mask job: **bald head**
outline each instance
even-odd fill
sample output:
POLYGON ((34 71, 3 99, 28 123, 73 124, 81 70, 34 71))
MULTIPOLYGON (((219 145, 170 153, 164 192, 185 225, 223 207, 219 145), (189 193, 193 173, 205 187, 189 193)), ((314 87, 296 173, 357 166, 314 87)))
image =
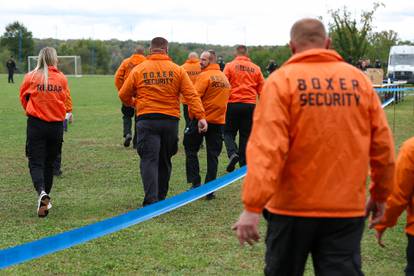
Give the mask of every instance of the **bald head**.
POLYGON ((190 52, 188 56, 188 59, 198 59, 198 54, 195 52, 190 52))
POLYGON ((151 53, 167 53, 168 51, 168 42, 165 38, 161 37, 157 37, 153 38, 150 45, 150 49, 151 53))
POLYGON ((244 45, 238 45, 236 48, 236 55, 242 56, 246 56, 248 53, 247 47, 244 45))
POLYGON ((140 45, 137 45, 134 51, 135 54, 139 54, 144 55, 145 51, 144 47, 140 45))
POLYGON ((290 33, 290 46, 293 53, 296 53, 315 48, 329 48, 330 44, 330 40, 327 36, 324 25, 317 19, 306 18, 296 22, 292 27, 290 33))

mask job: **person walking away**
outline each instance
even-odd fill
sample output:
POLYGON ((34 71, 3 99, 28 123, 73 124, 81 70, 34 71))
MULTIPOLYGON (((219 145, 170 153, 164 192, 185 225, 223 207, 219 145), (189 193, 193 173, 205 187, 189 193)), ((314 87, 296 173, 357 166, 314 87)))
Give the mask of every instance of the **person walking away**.
POLYGON ((51 207, 51 199, 50 194, 53 183, 53 163, 61 149, 63 137, 63 123, 66 113, 71 110, 71 98, 67 80, 63 73, 57 69, 58 60, 56 50, 50 47, 44 47, 39 53, 37 65, 35 69, 25 75, 23 82, 20 88, 20 101, 28 117, 27 122, 27 153, 31 178, 38 195, 37 213, 39 217, 46 217, 51 207))
POLYGON ((226 118, 226 123, 224 129, 224 140, 229 160, 226 170, 230 172, 234 170, 237 163, 239 163, 240 167, 246 165, 245 149, 251 130, 253 114, 258 94, 259 95, 264 83, 264 79, 260 67, 253 63, 248 56, 248 52, 247 47, 243 45, 239 45, 236 49, 236 58, 225 65, 224 72, 230 83, 231 87, 231 92, 228 104, 226 118), (239 136, 239 144, 237 145, 235 141, 238 132, 239 136))
POLYGON ((13 56, 11 56, 9 60, 6 62, 6 66, 8 70, 8 83, 14 83, 14 78, 13 78, 15 70, 16 70, 16 64, 13 58, 13 56))
POLYGON ((233 227, 241 244, 247 243, 252 244, 260 239, 257 227, 262 211, 267 222, 265 265, 265 275, 303 275, 307 257, 311 253, 315 275, 362 275, 359 250, 366 216, 371 215, 370 225, 378 224, 382 216, 386 199, 391 191, 394 168, 394 149, 391 132, 379 99, 368 77, 362 72, 344 61, 338 53, 330 49, 330 40, 321 21, 314 19, 301 19, 292 26, 290 34, 290 46, 293 56, 266 80, 254 118, 253 128, 247 149, 248 169, 244 181, 242 198, 244 209, 238 221, 233 227), (369 164, 372 172, 371 177, 375 184, 370 187, 370 199, 366 200, 366 182, 369 164))
MULTIPOLYGON (((208 125, 208 130, 204 133, 199 133, 196 127, 197 125, 195 119, 186 129, 183 142, 186 155, 186 169, 187 183, 191 183, 193 188, 200 186, 201 181, 198 154, 204 136, 206 140, 207 164, 207 171, 204 183, 214 180, 217 176, 218 158, 222 150, 223 138, 223 128, 225 121, 226 109, 230 91, 230 85, 224 73, 220 71, 215 52, 212 50, 201 53, 200 63, 202 71, 199 75, 195 84, 195 87, 200 97, 206 113, 206 118, 208 125)), ((216 196, 212 193, 207 195, 206 199, 211 200, 216 196)))
POLYGON ((414 276, 414 137, 412 137, 403 144, 398 155, 394 177, 394 184, 392 192, 387 201, 384 217, 382 221, 377 225, 375 225, 377 241, 380 246, 384 247, 384 243, 382 241, 383 235, 387 228, 395 226, 397 222, 398 218, 405 209, 407 213, 406 219, 407 221, 405 230, 408 241, 406 252, 407 265, 405 269, 405 274, 408 276, 414 276))
MULTIPOLYGON (((115 74, 115 85, 119 93, 122 86, 128 77, 133 68, 145 60, 144 51, 145 53, 144 47, 138 45, 135 49, 134 54, 128 58, 124 59, 115 74)), ((135 111, 133 107, 129 107, 122 104, 121 111, 123 115, 123 130, 124 146, 129 147, 132 139, 133 144, 133 148, 136 148, 137 135, 135 126, 137 121, 136 120, 135 111), (131 127, 132 129, 132 117, 134 117, 134 136, 132 136, 131 127)))
MULTIPOLYGON (((201 71, 200 62, 198 55, 196 52, 190 52, 188 56, 188 58, 182 66, 187 73, 189 77, 193 84, 195 84, 197 78, 201 71)), ((183 113, 185 121, 185 127, 186 129, 188 125, 190 120, 189 118, 188 111, 188 106, 186 102, 185 101, 184 97, 181 97, 181 100, 183 108, 183 113)))
POLYGON ((208 128, 204 110, 200 99, 188 75, 182 67, 172 62, 168 54, 168 41, 161 37, 156 37, 151 41, 150 54, 147 60, 135 67, 119 92, 119 97, 125 106, 135 106, 137 117, 137 151, 140 158, 140 171, 145 193, 143 204, 145 206, 165 199, 168 192, 172 166, 171 159, 178 149, 178 123, 180 116, 180 95, 182 95, 189 106, 189 110, 198 121, 198 131, 206 132, 208 128))

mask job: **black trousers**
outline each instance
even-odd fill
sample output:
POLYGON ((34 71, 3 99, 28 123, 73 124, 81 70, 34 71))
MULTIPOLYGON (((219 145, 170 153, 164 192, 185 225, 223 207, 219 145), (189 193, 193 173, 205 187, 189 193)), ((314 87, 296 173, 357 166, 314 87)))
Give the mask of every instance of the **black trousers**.
POLYGON ((144 206, 165 199, 167 195, 169 187, 169 181, 171 174, 171 157, 176 154, 178 149, 178 120, 160 119, 144 119, 137 122, 137 130, 138 134, 137 151, 140 157, 140 169, 145 195, 143 203, 144 206))
MULTIPOLYGON (((132 134, 131 130, 132 126, 132 117, 134 117, 135 122, 134 126, 136 125, 137 121, 137 118, 135 114, 135 110, 134 108, 123 105, 122 105, 121 109, 123 116, 123 137, 126 137, 127 134, 133 135, 132 134)), ((133 145, 136 145, 137 137, 137 135, 136 128, 134 127, 133 145)))
POLYGON ((190 120, 189 116, 188 105, 184 104, 182 105, 183 107, 183 113, 185 121, 185 129, 189 124, 190 120))
POLYGON ((35 188, 39 195, 43 191, 49 194, 52 188, 53 182, 53 164, 55 161, 58 154, 61 150, 63 138, 63 122, 46 122, 34 117, 28 117, 27 124, 27 145, 26 149, 29 162, 29 167, 32 180, 35 188))
POLYGON ((14 76, 14 70, 8 70, 8 83, 14 83, 13 74, 14 76))
POLYGON ((255 104, 239 103, 230 103, 227 105, 226 120, 226 124, 224 128, 224 140, 227 152, 229 158, 235 153, 239 155, 239 165, 242 166, 246 165, 246 159, 245 154, 247 142, 251 131, 255 104), (235 139, 238 132, 239 134, 239 145, 236 144, 235 139))
POLYGON ((414 276, 414 236, 407 234, 408 242, 407 248, 406 251, 407 265, 405 270, 406 276, 414 276))
POLYGON ((271 214, 265 210, 264 215, 268 223, 266 240, 265 271, 265 275, 292 276, 303 275, 307 258, 310 252, 316 276, 329 276, 358 276, 363 275, 361 270, 360 249, 360 244, 364 227, 364 217, 352 218, 310 218, 286 216, 271 214))
POLYGON ((217 178, 218 158, 222 150, 223 138, 223 126, 216 124, 208 124, 208 130, 205 134, 201 134, 196 131, 184 135, 183 145, 184 145, 186 157, 186 169, 187 183, 192 183, 192 187, 198 187, 201 183, 200 170, 199 165, 198 152, 205 136, 206 141, 207 163, 207 171, 204 184, 217 178))

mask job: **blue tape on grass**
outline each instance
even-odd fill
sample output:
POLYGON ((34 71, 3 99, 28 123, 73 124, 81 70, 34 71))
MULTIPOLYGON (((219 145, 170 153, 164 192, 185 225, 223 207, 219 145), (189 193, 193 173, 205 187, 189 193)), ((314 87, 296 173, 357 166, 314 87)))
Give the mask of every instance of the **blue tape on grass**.
POLYGON ((154 204, 108 219, 92 224, 49 237, 43 238, 38 240, 2 250, 0 252, 0 269, 1 269, 49 254, 98 238, 103 236, 126 228, 166 213, 203 197, 212 192, 222 188, 242 178, 246 175, 246 167, 243 167, 233 172, 225 175, 196 189, 190 190, 154 204))

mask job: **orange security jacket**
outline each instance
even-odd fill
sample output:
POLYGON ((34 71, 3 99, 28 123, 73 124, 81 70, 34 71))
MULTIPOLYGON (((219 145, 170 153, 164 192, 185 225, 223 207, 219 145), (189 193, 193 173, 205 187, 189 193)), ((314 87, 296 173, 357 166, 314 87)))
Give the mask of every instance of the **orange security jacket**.
POLYGON ((23 82, 20 88, 20 100, 22 105, 25 110, 27 115, 35 117, 48 122, 64 121, 66 112, 72 112, 72 102, 66 77, 54 66, 48 66, 48 84, 45 88, 44 81, 44 76, 42 72, 36 72, 32 71, 25 75, 23 82))
POLYGON ((224 72, 229 81, 231 85, 231 92, 229 100, 229 103, 250 103, 255 104, 257 96, 261 91, 264 83, 264 79, 260 67, 251 62, 251 60, 246 56, 238 56, 233 60, 225 65, 224 72))
POLYGON ((392 136, 378 97, 369 80, 361 71, 346 63, 335 51, 322 49, 312 49, 292 56, 283 66, 268 78, 261 94, 261 99, 255 111, 252 131, 247 148, 247 157, 248 171, 245 179, 242 197, 246 211, 260 212, 265 208, 272 213, 291 216, 314 217, 359 217, 365 215, 366 183, 369 164, 371 168, 371 176, 375 183, 371 188, 371 196, 375 201, 384 202, 391 191, 394 166, 394 152, 392 136))
POLYGON ((394 184, 392 194, 387 200, 387 204, 384 218, 380 224, 376 226, 376 230, 383 231, 388 227, 393 227, 397 222, 398 218, 405 208, 407 211, 407 222, 405 230, 407 233, 414 236, 414 137, 412 137, 403 144, 398 155, 394 177, 394 184))
POLYGON ((208 123, 217 124, 225 124, 225 117, 230 90, 230 85, 224 73, 220 71, 220 68, 218 64, 212 64, 202 70, 202 71, 199 75, 195 84, 195 87, 198 93, 201 98, 202 103, 206 113, 206 119, 208 123))
POLYGON ((115 85, 119 91, 132 70, 135 66, 146 60, 145 56, 138 54, 133 54, 131 57, 124 59, 115 74, 115 85))
MULTIPOLYGON (((193 84, 195 84, 197 77, 200 74, 201 70, 200 63, 199 59, 193 58, 191 59, 187 59, 185 63, 182 66, 187 73, 191 80, 193 84)), ((183 98, 184 97, 181 97, 181 101, 183 104, 187 104, 183 98)))
POLYGON ((127 106, 135 106, 137 115, 138 116, 146 114, 162 114, 179 118, 180 116, 180 104, 179 99, 181 93, 189 105, 189 111, 198 119, 205 119, 205 113, 198 95, 190 79, 184 69, 172 62, 168 56, 163 54, 151 54, 147 60, 135 67, 119 92, 119 96, 122 102, 127 106))

